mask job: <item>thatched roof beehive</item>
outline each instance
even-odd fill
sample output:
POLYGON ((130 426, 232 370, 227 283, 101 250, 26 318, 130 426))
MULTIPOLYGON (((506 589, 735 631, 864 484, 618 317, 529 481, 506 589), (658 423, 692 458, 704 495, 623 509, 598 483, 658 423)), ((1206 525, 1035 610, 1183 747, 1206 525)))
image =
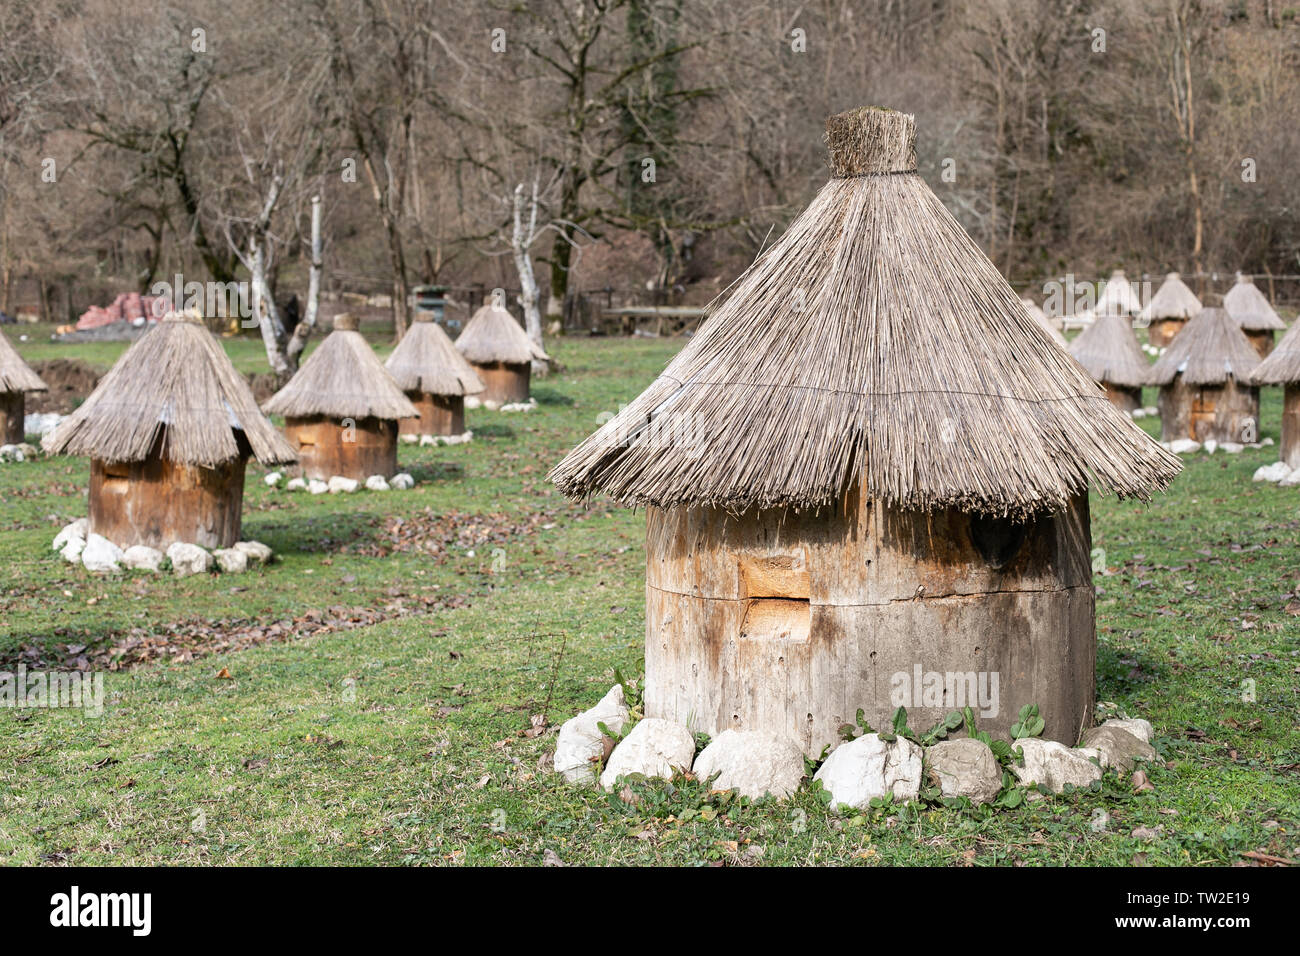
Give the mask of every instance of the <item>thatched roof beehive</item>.
POLYGON ((1283 330, 1287 327, 1266 297, 1251 279, 1239 273, 1235 285, 1223 296, 1223 307, 1244 331, 1258 332, 1283 330))
POLYGON ((448 396, 472 394, 483 391, 483 383, 470 365, 462 356, 444 330, 427 313, 418 316, 384 364, 402 391, 448 396))
POLYGON ((1198 313, 1202 308, 1202 303, 1176 272, 1170 272, 1148 304, 1141 312, 1141 317, 1149 321, 1156 321, 1164 319, 1186 319, 1198 313))
POLYGON ((0 334, 0 394, 41 391, 47 391, 47 386, 39 376, 22 358, 5 335, 0 334))
POLYGON ((242 457, 238 433, 244 435, 254 456, 265 465, 295 463, 297 454, 258 409, 251 390, 216 339, 196 317, 172 313, 151 328, 126 351, 83 404, 41 441, 46 452, 85 456, 114 464, 148 460, 159 436, 163 436, 162 458, 181 465, 213 468, 242 457))
POLYGON ((1136 315, 1142 311, 1142 304, 1122 270, 1116 270, 1103 285, 1094 311, 1098 314, 1136 315))
POLYGON ((511 314, 496 302, 491 300, 476 311, 455 342, 456 349, 470 362, 482 365, 498 363, 511 364, 526 364, 535 360, 546 361, 549 357, 542 348, 535 344, 511 314))
POLYGON ((1168 385, 1180 374, 1186 384, 1194 386, 1222 385, 1230 378, 1246 384, 1260 363, 1260 357, 1240 328, 1222 307, 1206 307, 1189 321, 1175 337, 1164 353, 1150 369, 1146 383, 1153 385, 1168 385))
POLYGON ((1032 298, 1022 297, 1022 302, 1026 309, 1039 325, 1046 330, 1051 338, 1061 346, 1068 348, 1068 343, 1064 336, 1052 323, 1043 310, 1032 298))
POLYGON ((417 411, 360 333, 354 316, 344 313, 335 317, 333 331, 325 338, 288 383, 263 404, 263 410, 269 414, 278 414, 290 418, 314 417, 394 420, 417 415, 417 411))
POLYGON ((1251 380, 1254 385, 1283 385, 1300 383, 1300 321, 1296 321, 1270 354, 1259 364, 1252 374, 1251 380))
POLYGON ((1090 326, 1078 335, 1069 347, 1070 353, 1096 381, 1128 388, 1139 388, 1145 383, 1150 367, 1127 317, 1111 313, 1100 313, 1090 326))
POLYGON ((559 462, 550 477, 570 497, 602 491, 627 505, 821 508, 860 484, 864 495, 892 506, 923 512, 948 507, 995 515, 1022 515, 1061 510, 1091 483, 1120 495, 1145 498, 1175 477, 1180 464, 1107 400, 1095 384, 1026 311, 1017 294, 916 172, 914 118, 894 111, 865 107, 829 119, 827 133, 833 177, 772 247, 713 306, 699 333, 638 398, 559 462))

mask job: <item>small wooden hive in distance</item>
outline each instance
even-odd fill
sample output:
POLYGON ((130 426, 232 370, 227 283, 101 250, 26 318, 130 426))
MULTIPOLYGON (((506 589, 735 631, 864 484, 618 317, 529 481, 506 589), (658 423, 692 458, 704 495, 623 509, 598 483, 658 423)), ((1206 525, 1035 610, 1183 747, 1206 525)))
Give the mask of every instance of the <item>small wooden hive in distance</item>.
POLYGON ((1147 322, 1149 344, 1156 347, 1166 347, 1190 318, 1201 310, 1202 304, 1176 271, 1167 274, 1164 282, 1141 313, 1141 318, 1147 322))
POLYGON ((493 297, 476 312, 456 340, 456 348, 473 367, 485 386, 480 398, 486 406, 529 402, 531 365, 533 360, 546 361, 549 356, 530 339, 523 329, 504 307, 497 296, 493 297))
POLYGON ((46 391, 47 387, 36 372, 29 367, 6 337, 0 332, 0 444, 17 444, 24 441, 25 397, 27 392, 46 391))
POLYGON ((1296 321, 1269 356, 1255 369, 1251 380, 1254 385, 1280 385, 1284 387, 1280 459, 1293 469, 1300 469, 1300 321, 1296 321))
POLYGON ((980 727, 1005 737, 1022 704, 1040 705, 1049 738, 1072 742, 1089 723, 1094 700, 1095 632, 1088 485, 1139 498, 1167 486, 1180 464, 1124 415, 1027 312, 1016 294, 916 172, 914 119, 891 110, 861 109, 830 118, 827 132, 834 178, 718 303, 695 337, 637 399, 565 457, 550 474, 562 492, 579 499, 600 492, 647 511, 646 712, 713 735, 730 728, 774 732, 817 755, 861 709, 872 726, 885 727, 897 704, 907 705, 912 726, 929 727, 966 701, 981 715, 980 727))
POLYGON ((293 449, 260 412, 248 384, 237 372, 219 343, 198 318, 173 313, 151 328, 123 354, 86 401, 41 442, 48 453, 90 456, 91 462, 89 497, 89 530, 124 548, 140 544, 164 550, 177 541, 210 548, 230 547, 239 540, 246 459, 251 455, 266 465, 292 464, 296 459, 293 449))
POLYGON ((418 411, 418 417, 402 419, 399 424, 399 435, 456 436, 464 433, 464 396, 484 391, 483 383, 430 313, 417 313, 415 320, 385 363, 385 367, 418 411))
POLYGON ((1158 404, 1162 426, 1162 441, 1188 440, 1249 443, 1258 439, 1259 390, 1251 378, 1261 359, 1242 330, 1223 308, 1207 305, 1183 327, 1149 371, 1148 383, 1160 387, 1158 404))
POLYGON ((1275 345, 1275 332, 1285 330, 1286 326, 1263 293, 1250 278, 1238 273, 1235 284, 1223 297, 1223 307, 1245 334, 1260 357, 1267 357, 1275 345))
POLYGON ((1141 389, 1146 380, 1150 367, 1127 317, 1112 313, 1099 313, 1095 319, 1069 346, 1070 353, 1104 389, 1107 397, 1115 406, 1126 412, 1131 412, 1141 407, 1141 389))
POLYGON ((419 414, 359 332, 356 317, 346 312, 335 317, 333 331, 325 338, 290 381, 263 405, 263 411, 285 417, 285 434, 297 452, 304 477, 323 480, 336 476, 363 481, 371 475, 393 476, 397 469, 398 419, 415 417, 419 414))

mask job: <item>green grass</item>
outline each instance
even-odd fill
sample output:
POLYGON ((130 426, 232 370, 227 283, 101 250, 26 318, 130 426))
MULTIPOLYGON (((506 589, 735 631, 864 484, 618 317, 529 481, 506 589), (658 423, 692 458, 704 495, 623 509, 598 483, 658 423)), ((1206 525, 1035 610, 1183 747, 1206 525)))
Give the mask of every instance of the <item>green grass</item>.
MULTIPOLYGON (((1093 497, 1094 544, 1105 549, 1110 574, 1098 577, 1098 698, 1154 721, 1163 762, 1147 770, 1155 789, 1137 793, 1111 773, 1100 790, 1034 800, 1015 810, 976 813, 940 807, 837 816, 806 790, 787 803, 736 804, 688 783, 642 787, 633 803, 562 785, 543 765, 555 736, 526 737, 531 715, 545 714, 553 726, 596 701, 620 672, 639 674, 643 639, 643 516, 597 502, 589 509, 566 501, 545 482, 547 467, 652 379, 681 342, 599 339, 549 342, 565 369, 535 386, 540 408, 526 416, 470 411, 474 442, 454 448, 401 448, 401 462, 420 482, 412 492, 314 497, 266 489, 260 466, 249 466, 244 535, 271 544, 280 560, 249 576, 98 578, 62 562, 48 547, 59 526, 85 513, 86 461, 63 458, 0 466, 0 526, 7 559, 0 571, 0 670, 28 661, 110 660, 115 646, 142 663, 107 674, 107 711, 97 719, 69 710, 0 710, 0 860, 13 864, 66 863, 538 864, 549 849, 567 863, 908 864, 1230 864, 1247 851, 1300 857, 1300 644, 1292 596, 1299 588, 1300 490, 1251 484, 1252 470, 1275 459, 1276 448, 1192 458, 1169 494, 1146 506, 1093 497), (215 653, 214 644, 232 638, 243 649, 215 653), (1256 701, 1242 701, 1245 679, 1255 680, 1256 701), (1140 827, 1157 831, 1153 840, 1130 837, 1140 827)), ((77 355, 107 366, 122 346, 72 347, 18 342, 29 359, 77 355)), ((242 371, 265 369, 259 342, 245 338, 226 345, 242 371)), ((1281 399, 1267 390, 1262 433, 1277 438, 1281 399)))

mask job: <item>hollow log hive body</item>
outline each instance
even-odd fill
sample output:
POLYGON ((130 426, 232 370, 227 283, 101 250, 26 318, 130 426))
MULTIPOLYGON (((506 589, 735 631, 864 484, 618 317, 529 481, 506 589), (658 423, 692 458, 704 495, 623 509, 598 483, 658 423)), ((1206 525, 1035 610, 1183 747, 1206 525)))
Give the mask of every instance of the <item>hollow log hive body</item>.
POLYGON ((25 440, 25 395, 22 391, 0 393, 0 443, 7 444, 19 444, 25 440))
POLYGON ((405 393, 420 414, 418 418, 401 419, 398 423, 399 435, 455 436, 465 433, 463 395, 437 395, 425 392, 409 391, 405 393))
POLYGON ((792 738, 811 756, 839 740, 838 730, 862 709, 871 727, 886 728, 897 704, 906 703, 912 728, 927 728, 965 703, 982 713, 972 687, 985 688, 981 728, 1006 738, 1023 704, 1037 704, 1046 722, 1045 736, 1071 744, 1090 721, 1095 691, 1095 620, 1087 496, 1076 496, 1066 511, 1018 524, 948 509, 930 514, 873 507, 852 494, 839 508, 817 514, 772 510, 730 515, 717 508, 648 508, 647 536, 646 714, 681 722, 713 736, 728 728, 768 731, 792 738))
POLYGON ((1208 440, 1246 443, 1258 440, 1259 388, 1241 383, 1230 377, 1223 385, 1187 385, 1180 374, 1171 384, 1160 387, 1158 406, 1162 424, 1161 439, 1166 442, 1184 438, 1189 438, 1202 443, 1208 440))
POLYGON ((338 476, 364 481, 370 475, 393 476, 397 470, 397 421, 389 419, 368 418, 336 420, 322 416, 303 417, 286 417, 285 435, 298 454, 301 472, 305 478, 323 480, 338 476))
POLYGON ((484 402, 494 402, 502 404, 525 403, 529 401, 531 367, 529 363, 491 363, 483 364, 471 362, 472 366, 485 386, 484 391, 477 397, 484 402))

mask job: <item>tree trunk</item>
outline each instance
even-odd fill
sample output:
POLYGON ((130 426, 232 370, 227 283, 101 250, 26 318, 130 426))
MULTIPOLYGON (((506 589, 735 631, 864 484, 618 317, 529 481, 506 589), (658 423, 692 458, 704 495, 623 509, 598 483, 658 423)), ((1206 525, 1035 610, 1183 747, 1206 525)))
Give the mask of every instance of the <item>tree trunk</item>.
POLYGON ((308 339, 314 330, 318 317, 320 292, 323 270, 321 227, 321 197, 317 195, 312 197, 311 244, 311 257, 308 295, 305 316, 295 329, 286 351, 286 357, 291 370, 296 371, 308 339))
MULTIPOLYGON (((528 200, 528 224, 524 224, 524 184, 518 184, 513 194, 513 229, 511 239, 512 252, 521 287, 521 302, 524 312, 526 333, 539 348, 543 348, 542 321, 538 306, 539 292, 529 248, 535 235, 538 212, 538 183, 535 178, 530 200, 528 200)), ((541 360, 533 360, 532 373, 541 377, 549 372, 549 364, 541 360)))

